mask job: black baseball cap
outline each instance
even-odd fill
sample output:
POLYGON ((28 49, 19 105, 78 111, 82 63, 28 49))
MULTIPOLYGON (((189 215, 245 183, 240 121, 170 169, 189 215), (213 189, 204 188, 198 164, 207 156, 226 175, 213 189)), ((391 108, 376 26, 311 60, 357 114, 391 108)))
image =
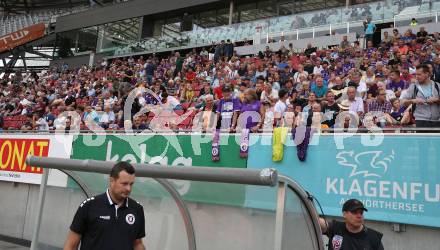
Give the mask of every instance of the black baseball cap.
POLYGON ((368 211, 364 206, 362 202, 356 199, 349 199, 343 204, 342 211, 344 212, 348 211, 353 212, 359 209, 361 209, 365 211, 368 211))

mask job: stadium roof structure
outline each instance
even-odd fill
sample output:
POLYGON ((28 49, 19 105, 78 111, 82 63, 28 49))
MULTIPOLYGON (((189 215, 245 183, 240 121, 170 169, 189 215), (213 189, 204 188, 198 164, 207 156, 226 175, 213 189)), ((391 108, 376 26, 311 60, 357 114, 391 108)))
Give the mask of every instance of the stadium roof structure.
POLYGON ((90 4, 95 5, 102 6, 113 3, 113 0, 0 0, 0 12, 3 12, 7 14, 17 14, 28 13, 33 10, 43 9, 64 8, 69 8, 81 5, 88 5, 90 4))

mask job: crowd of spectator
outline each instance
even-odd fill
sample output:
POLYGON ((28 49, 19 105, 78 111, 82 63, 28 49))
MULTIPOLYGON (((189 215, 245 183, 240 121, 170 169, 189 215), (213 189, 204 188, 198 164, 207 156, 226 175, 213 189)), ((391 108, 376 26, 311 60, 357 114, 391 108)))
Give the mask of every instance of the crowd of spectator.
POLYGON ((253 131, 271 131, 274 126, 296 127, 302 124, 319 128, 348 127, 353 118, 337 119, 342 112, 357 116, 361 121, 355 125, 368 127, 371 123, 383 127, 403 126, 438 127, 440 117, 439 104, 440 58, 440 39, 438 33, 428 34, 421 26, 416 33, 411 29, 400 35, 396 29, 392 34, 385 33, 381 42, 374 47, 373 40, 368 40, 364 49, 358 41, 348 41, 345 36, 340 44, 326 49, 317 49, 311 43, 305 51, 298 53, 293 46, 283 47, 278 51, 267 50, 251 56, 237 56, 228 45, 218 46, 213 55, 205 49, 199 51, 195 49, 185 55, 175 52, 167 57, 144 56, 115 59, 101 62, 93 67, 84 66, 76 69, 63 65, 38 72, 5 74, 0 81, 0 124, 4 129, 48 131, 58 129, 91 129, 91 124, 107 130, 122 130, 128 126, 135 130, 188 129, 194 128, 205 131, 215 127, 235 132, 241 126, 253 131), (239 115, 246 112, 252 114, 243 118, 239 115))

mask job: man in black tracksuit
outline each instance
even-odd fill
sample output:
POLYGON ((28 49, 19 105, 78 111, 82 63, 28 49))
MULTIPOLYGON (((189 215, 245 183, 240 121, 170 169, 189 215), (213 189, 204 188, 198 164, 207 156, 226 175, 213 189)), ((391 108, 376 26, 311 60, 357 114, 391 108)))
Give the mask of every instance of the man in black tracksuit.
POLYGON ((80 205, 74 217, 67 240, 64 246, 64 250, 77 250, 81 242, 80 250, 145 250, 142 240, 145 235, 145 221, 143 207, 138 203, 129 197, 135 178, 135 170, 128 162, 118 162, 113 168, 110 174, 109 187, 105 193, 94 197, 89 198, 80 205))
POLYGON ((342 209, 344 220, 344 222, 334 221, 328 222, 322 218, 319 219, 320 225, 323 233, 327 235, 329 239, 328 248, 330 250, 383 250, 384 248, 381 241, 383 234, 365 226, 364 223, 364 219, 363 215, 364 211, 368 211, 360 201, 356 199, 350 199, 345 202, 342 209))

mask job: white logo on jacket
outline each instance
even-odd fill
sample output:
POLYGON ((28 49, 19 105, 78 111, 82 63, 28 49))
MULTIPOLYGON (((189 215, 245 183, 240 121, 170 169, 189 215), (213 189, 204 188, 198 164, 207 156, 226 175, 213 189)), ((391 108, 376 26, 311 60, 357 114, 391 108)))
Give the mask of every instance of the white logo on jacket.
POLYGON ((135 222, 135 216, 132 214, 127 214, 126 217, 126 221, 129 225, 133 225, 135 222))

